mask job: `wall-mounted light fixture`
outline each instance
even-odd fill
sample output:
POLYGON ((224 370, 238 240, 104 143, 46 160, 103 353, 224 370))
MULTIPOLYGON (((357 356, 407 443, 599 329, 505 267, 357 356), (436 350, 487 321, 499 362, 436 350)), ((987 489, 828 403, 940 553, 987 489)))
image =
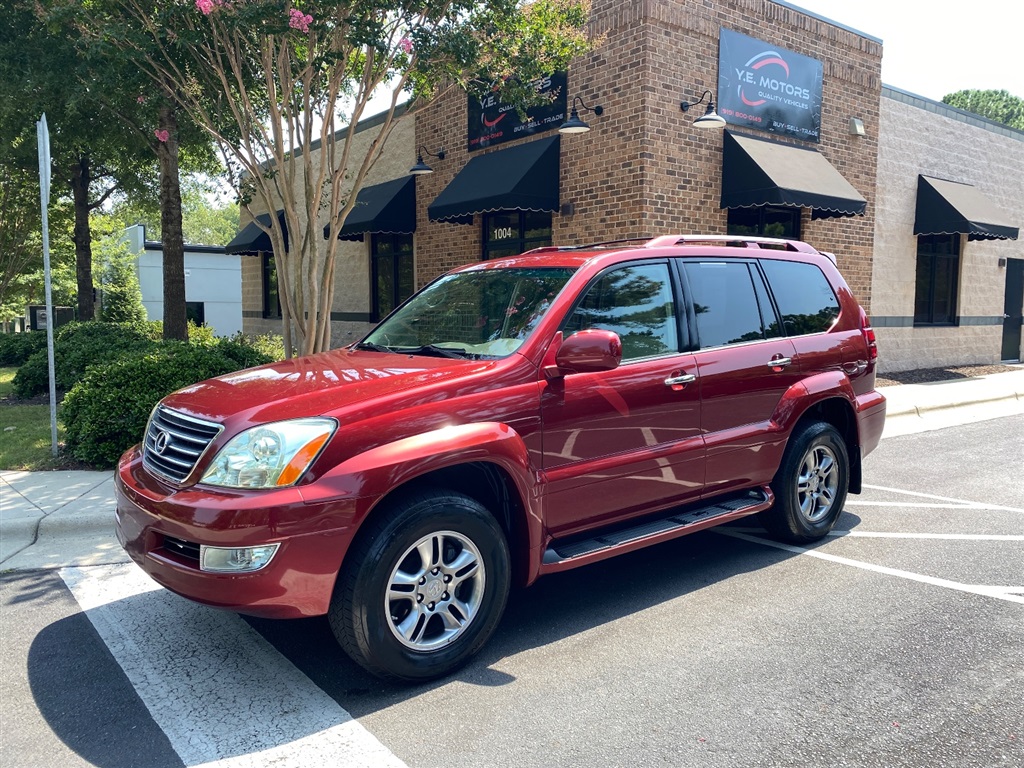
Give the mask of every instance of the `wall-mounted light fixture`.
POLYGON ((858 136, 862 136, 866 135, 865 125, 861 119, 852 116, 849 120, 849 126, 848 131, 850 135, 858 136))
POLYGON ((681 102, 680 107, 682 112, 687 113, 689 108, 697 105, 703 102, 706 96, 708 99, 708 104, 704 115, 696 119, 693 123, 694 127, 700 128, 721 129, 725 127, 726 123, 725 119, 716 113, 714 106, 713 96, 709 90, 706 90, 698 100, 693 102, 681 102))
POLYGON ((423 155, 436 158, 440 160, 445 160, 446 154, 443 148, 438 150, 437 154, 428 152, 422 144, 418 151, 417 162, 408 172, 413 175, 424 175, 433 173, 433 169, 425 163, 423 155))
POLYGON ((598 105, 592 108, 587 106, 579 96, 574 98, 569 119, 560 126, 558 132, 565 134, 575 134, 588 132, 591 130, 589 125, 579 117, 579 113, 576 104, 578 103, 584 111, 593 112, 595 116, 601 116, 604 110, 602 106, 598 105))

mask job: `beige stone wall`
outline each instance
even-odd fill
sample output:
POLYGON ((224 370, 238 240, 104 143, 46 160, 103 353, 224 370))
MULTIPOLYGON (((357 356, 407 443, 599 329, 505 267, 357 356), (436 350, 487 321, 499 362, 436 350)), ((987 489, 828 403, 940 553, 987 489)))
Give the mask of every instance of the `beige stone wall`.
POLYGON ((1024 258, 1024 241, 970 241, 963 237, 957 311, 962 323, 956 327, 912 327, 914 310, 917 238, 913 235, 918 174, 974 185, 1003 213, 1005 219, 1024 228, 1024 134, 971 118, 958 110, 888 88, 881 101, 881 131, 879 149, 875 243, 871 310, 880 349, 880 371, 896 371, 924 367, 994 363, 1000 358, 1006 269, 998 266, 999 258, 1024 258))
MULTIPOLYGON (((343 346, 364 333, 372 326, 368 319, 371 309, 370 300, 369 237, 363 241, 338 243, 331 331, 332 347, 343 346)), ((384 145, 383 152, 366 177, 365 186, 377 184, 407 175, 416 158, 414 121, 411 117, 401 119, 384 145)), ((245 332, 250 334, 281 333, 281 321, 262 318, 262 270, 260 257, 243 257, 242 273, 243 287, 243 325, 245 332)), ((361 124, 354 140, 352 165, 357 165, 379 133, 379 122, 372 117, 361 124)), ((314 169, 318 169, 322 154, 317 148, 313 155, 314 169)), ((301 163, 294 184, 296 191, 302 188, 301 163)), ((318 232, 329 222, 322 213, 316 224, 318 232)), ((320 239, 320 247, 326 249, 326 241, 320 239)), ((265 212, 254 207, 253 214, 265 212)))
MULTIPOLYGON (((814 221, 805 212, 802 237, 816 246, 836 253, 843 273, 863 303, 870 303, 881 49, 878 42, 769 0, 644 0, 640 2, 594 0, 590 28, 604 43, 569 68, 568 95, 604 107, 604 115, 582 114, 593 130, 585 134, 561 137, 561 203, 574 206, 573 215, 553 215, 553 243, 570 244, 679 233, 725 233, 727 213, 720 208, 723 135, 719 132, 693 129, 694 112, 683 115, 678 103, 696 98, 706 89, 717 91, 719 28, 723 26, 821 60, 824 66, 822 140, 817 148, 869 202, 866 216, 814 221), (861 117, 868 129, 865 137, 849 137, 847 127, 850 116, 861 117)), ((448 268, 481 258, 481 216, 471 226, 429 223, 425 208, 466 163, 466 96, 459 91, 429 108, 417 118, 417 143, 449 149, 449 155, 424 182, 417 227, 420 285, 448 268)))

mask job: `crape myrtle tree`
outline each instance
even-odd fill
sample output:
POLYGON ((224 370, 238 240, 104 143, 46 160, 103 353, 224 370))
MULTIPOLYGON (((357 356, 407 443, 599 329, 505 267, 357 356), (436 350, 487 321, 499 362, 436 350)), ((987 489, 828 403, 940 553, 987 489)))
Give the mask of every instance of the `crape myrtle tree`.
POLYGON ((211 133, 223 153, 243 209, 283 210, 284 231, 272 215, 264 229, 271 239, 277 271, 287 355, 318 352, 330 348, 330 324, 338 234, 369 171, 398 121, 414 114, 449 89, 499 90, 503 98, 525 106, 538 100, 529 82, 559 69, 588 49, 587 26, 590 0, 395 1, 390 0, 75 0, 98 35, 139 56, 140 69, 172 96, 193 121, 211 133), (355 151, 351 139, 372 95, 389 90, 391 102, 365 153, 355 151), (323 219, 331 226, 326 244, 322 235, 323 219))

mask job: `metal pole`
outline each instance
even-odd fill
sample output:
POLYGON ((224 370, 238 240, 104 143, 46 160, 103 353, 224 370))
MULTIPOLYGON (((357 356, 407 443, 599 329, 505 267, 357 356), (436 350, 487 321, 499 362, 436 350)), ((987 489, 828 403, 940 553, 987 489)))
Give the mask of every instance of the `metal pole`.
POLYGON ((42 219, 42 231, 46 314, 47 352, 48 365, 52 455, 58 457, 58 443, 56 409, 56 394, 53 334, 54 319, 52 295, 48 224, 48 210, 51 168, 49 136, 45 113, 37 123, 37 132, 40 178, 40 188, 42 219))

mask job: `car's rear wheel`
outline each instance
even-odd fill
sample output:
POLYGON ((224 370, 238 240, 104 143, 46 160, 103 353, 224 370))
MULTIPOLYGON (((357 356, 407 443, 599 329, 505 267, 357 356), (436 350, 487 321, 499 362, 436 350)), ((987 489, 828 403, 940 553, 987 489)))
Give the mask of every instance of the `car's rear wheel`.
POLYGON ((774 505, 760 515, 761 523, 775 536, 793 542, 805 542, 820 539, 830 532, 843 509, 848 491, 849 475, 849 460, 845 440, 830 423, 816 422, 807 425, 792 435, 772 484, 776 499, 774 505))
POLYGON ((486 642, 497 627, 507 599, 510 581, 509 553, 503 530, 491 514, 475 500, 458 493, 436 490, 396 498, 361 534, 348 554, 336 586, 329 613, 330 625, 343 648, 357 663, 378 676, 409 681, 427 680, 448 674, 467 662, 486 642))

